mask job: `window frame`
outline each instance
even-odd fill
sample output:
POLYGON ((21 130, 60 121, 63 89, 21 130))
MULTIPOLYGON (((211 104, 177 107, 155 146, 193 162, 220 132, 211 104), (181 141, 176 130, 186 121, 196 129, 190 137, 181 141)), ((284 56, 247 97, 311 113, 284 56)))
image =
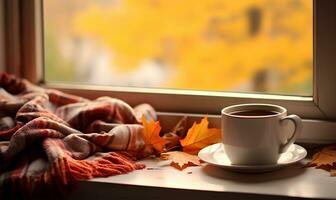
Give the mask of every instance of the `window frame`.
POLYGON ((43 0, 27 0, 23 1, 15 0, 4 0, 5 13, 5 45, 6 53, 5 60, 6 66, 5 70, 18 76, 23 77, 36 84, 93 99, 100 96, 110 96, 122 99, 132 106, 144 102, 149 103, 155 107, 158 111, 174 113, 175 114, 164 114, 173 118, 181 113, 192 113, 213 114, 217 120, 221 109, 229 105, 243 103, 253 102, 277 104, 286 107, 289 113, 294 113, 304 118, 305 127, 302 135, 300 138, 304 141, 336 141, 336 135, 331 133, 336 129, 336 123, 333 122, 336 118, 336 92, 333 91, 333 85, 336 85, 336 79, 332 76, 336 74, 336 67, 333 67, 334 56, 332 52, 336 52, 336 22, 336 14, 334 11, 336 7, 336 1, 330 0, 318 1, 320 0, 313 0, 314 31, 313 38, 314 58, 313 79, 313 97, 307 97, 276 95, 231 93, 206 92, 202 92, 182 90, 174 90, 139 88, 85 85, 53 84, 49 84, 43 80, 43 20, 42 15, 43 9, 43 0), (323 129, 325 133, 319 133, 323 129))

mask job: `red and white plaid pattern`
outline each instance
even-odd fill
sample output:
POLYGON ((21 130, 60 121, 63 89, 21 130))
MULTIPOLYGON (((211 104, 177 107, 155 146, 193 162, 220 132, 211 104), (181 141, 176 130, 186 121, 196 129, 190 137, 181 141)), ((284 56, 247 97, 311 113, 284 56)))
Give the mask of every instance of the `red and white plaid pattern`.
POLYGON ((112 175, 125 173, 145 167, 141 164, 134 162, 136 157, 141 157, 144 144, 142 137, 143 128, 140 122, 140 118, 143 114, 148 118, 157 118, 154 110, 149 104, 142 104, 133 109, 126 103, 118 99, 107 97, 102 97, 92 101, 55 90, 41 88, 32 84, 25 80, 3 73, 0 77, 0 196, 16 195, 23 194, 33 195, 43 188, 43 191, 54 190, 79 180, 83 180, 95 177, 104 177, 112 175))

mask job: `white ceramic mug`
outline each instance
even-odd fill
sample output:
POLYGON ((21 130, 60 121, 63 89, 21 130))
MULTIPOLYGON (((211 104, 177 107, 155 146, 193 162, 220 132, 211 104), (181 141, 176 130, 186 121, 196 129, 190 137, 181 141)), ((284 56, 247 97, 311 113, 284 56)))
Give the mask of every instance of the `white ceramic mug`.
POLYGON ((275 164, 279 158, 280 154, 286 151, 289 146, 293 144, 302 129, 302 123, 300 118, 296 115, 291 115, 287 116, 287 110, 281 106, 268 104, 241 104, 224 108, 221 112, 222 118, 222 141, 224 145, 224 149, 232 164, 241 165, 260 165, 275 164), (288 129, 287 124, 288 120, 294 124, 293 133, 288 138, 288 129))

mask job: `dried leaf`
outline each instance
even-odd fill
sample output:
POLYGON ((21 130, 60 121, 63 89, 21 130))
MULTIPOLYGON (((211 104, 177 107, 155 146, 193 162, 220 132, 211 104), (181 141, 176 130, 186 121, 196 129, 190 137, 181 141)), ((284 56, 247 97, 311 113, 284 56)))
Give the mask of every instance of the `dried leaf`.
POLYGON ((312 167, 314 167, 326 170, 326 171, 330 171, 331 175, 334 176, 336 175, 335 171, 336 169, 336 146, 332 145, 334 146, 329 146, 325 147, 320 151, 315 154, 314 154, 312 159, 307 165, 307 166, 312 167))
POLYGON ((194 123, 193 125, 188 131, 187 135, 184 139, 180 140, 184 152, 187 152, 192 154, 196 154, 203 148, 212 144, 217 143, 221 141, 221 133, 220 129, 214 128, 209 129, 208 127, 209 123, 207 119, 207 117, 204 117, 199 124, 194 123))
POLYGON ((190 166, 197 166, 201 165, 201 160, 197 157, 199 156, 192 155, 184 152, 178 151, 171 151, 173 152, 169 152, 161 154, 161 159, 167 160, 171 160, 171 164, 170 165, 180 170, 182 170, 190 166))
POLYGON ((145 116, 142 116, 142 122, 144 127, 143 134, 143 138, 146 146, 151 146, 156 150, 159 152, 162 152, 165 144, 165 140, 160 137, 160 133, 161 127, 159 122, 154 122, 154 120, 152 120, 148 123, 145 116))
POLYGON ((165 147, 167 151, 176 150, 180 150, 181 147, 180 142, 180 138, 184 138, 186 134, 186 127, 187 117, 185 116, 182 118, 181 118, 172 130, 171 132, 168 132, 164 134, 162 138, 166 141, 165 146, 165 147))
POLYGON ((188 117, 186 116, 185 116, 181 118, 175 126, 172 131, 172 133, 176 134, 178 137, 183 138, 186 136, 186 131, 187 121, 188 117))

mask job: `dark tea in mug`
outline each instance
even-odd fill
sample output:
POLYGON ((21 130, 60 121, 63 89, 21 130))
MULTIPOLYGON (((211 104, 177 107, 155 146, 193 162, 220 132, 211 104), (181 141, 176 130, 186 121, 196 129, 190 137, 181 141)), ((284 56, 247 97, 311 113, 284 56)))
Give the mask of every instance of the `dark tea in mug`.
POLYGON ((275 115, 279 114, 279 112, 266 110, 244 110, 240 111, 235 111, 230 113, 231 115, 242 116, 264 116, 275 115))

